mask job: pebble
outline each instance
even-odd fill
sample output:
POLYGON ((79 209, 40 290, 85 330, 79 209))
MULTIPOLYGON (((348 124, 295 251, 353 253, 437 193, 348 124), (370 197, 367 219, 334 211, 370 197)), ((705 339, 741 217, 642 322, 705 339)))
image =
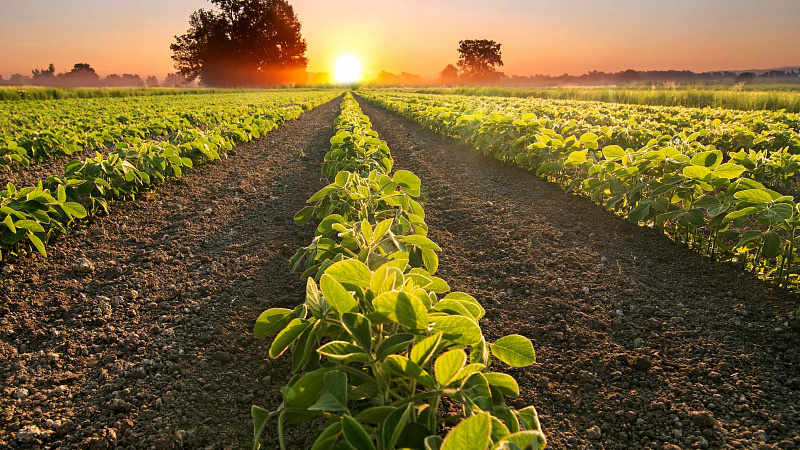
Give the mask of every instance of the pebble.
POLYGON ((634 339, 633 343, 633 347, 635 348, 639 348, 643 346, 643 342, 642 338, 638 338, 638 337, 634 339))
POLYGON ((585 295, 589 295, 590 291, 590 288, 588 287, 584 287, 582 290, 583 294, 585 295))
POLYGON ((587 438, 595 440, 600 439, 602 432, 600 427, 596 425, 593 426, 586 430, 587 438))
POLYGON ((692 422, 696 425, 702 427, 711 427, 716 425, 716 421, 713 416, 709 411, 700 411, 692 413, 691 418, 692 422))
POLYGON ((653 364, 649 358, 643 356, 639 356, 635 358, 633 365, 634 368, 641 371, 648 371, 652 368, 653 364))
POLYGON ((17 399, 23 399, 27 397, 29 395, 29 391, 25 388, 21 388, 14 390, 12 394, 12 398, 17 399))
POLYGON ((213 211, 212 208, 207 208, 207 209, 203 211, 203 215, 208 215, 212 214, 213 211))
POLYGON ((12 265, 6 265, 2 267, 2 273, 6 275, 7 275, 11 274, 14 270, 14 266, 12 265))
POLYGON ((90 260, 86 258, 77 258, 72 265, 72 271, 79 273, 90 273, 94 272, 95 268, 94 264, 90 260))
POLYGON ((44 431, 38 427, 34 425, 29 425, 20 429, 17 433, 17 441, 24 443, 32 443, 41 437, 46 436, 50 434, 50 432, 44 431))

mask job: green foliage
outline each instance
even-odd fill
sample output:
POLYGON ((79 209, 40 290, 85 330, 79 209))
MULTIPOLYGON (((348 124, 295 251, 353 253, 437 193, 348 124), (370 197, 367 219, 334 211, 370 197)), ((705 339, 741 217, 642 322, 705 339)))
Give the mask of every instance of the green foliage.
MULTIPOLYGON (((255 326, 256 337, 276 333, 269 356, 276 357, 291 346, 293 378, 284 389, 282 405, 267 416, 277 417, 280 445, 284 448, 283 426, 287 423, 298 423, 317 416, 327 419, 312 448, 392 449, 397 448, 526 448, 531 441, 540 449, 546 443, 532 406, 519 411, 505 404, 504 396, 516 397, 520 390, 512 376, 490 371, 489 348, 498 360, 520 368, 536 360, 531 342, 520 335, 506 336, 492 343, 487 342, 478 323, 485 310, 468 294, 450 291, 446 282, 434 275, 439 247, 428 238, 423 209, 414 199, 420 195, 420 180, 409 171, 397 171, 390 177, 391 157, 384 143, 378 140, 356 103, 348 93, 322 171, 335 180, 309 199, 311 207, 298 215, 303 223, 315 215, 321 219, 311 245, 299 250, 290 263, 293 270, 302 268, 307 282, 305 302, 293 310, 276 308, 263 312, 255 326), (455 415, 446 416, 438 410, 443 396, 458 408, 455 415), (457 424, 443 441, 438 435, 446 422, 457 424), (536 421, 536 429, 526 424, 536 421)), ((267 418, 261 408, 253 407, 256 449, 267 418)))
MULTIPOLYGON (((0 194, 0 260, 27 242, 46 257, 45 244, 53 231, 64 232, 73 222, 100 213, 108 213, 109 201, 135 198, 137 193, 161 183, 168 178, 180 177, 184 170, 221 158, 235 145, 261 136, 288 120, 297 117, 305 110, 331 99, 336 92, 292 95, 270 94, 261 98, 261 105, 251 103, 252 97, 238 95, 225 99, 217 105, 218 109, 208 106, 203 114, 207 120, 197 122, 169 135, 167 140, 143 140, 137 137, 127 137, 116 143, 115 149, 106 156, 99 154, 95 157, 68 163, 62 176, 51 176, 35 185, 19 189, 10 183, 0 194)), ((204 96, 208 103, 214 102, 213 96, 204 96)))
POLYGON ((462 140, 487 155, 519 166, 584 196, 635 223, 651 224, 698 251, 722 260, 738 262, 765 278, 796 286, 800 278, 800 260, 795 251, 795 230, 800 224, 800 211, 794 199, 800 167, 800 156, 791 153, 800 150, 800 139, 795 126, 752 113, 735 115, 743 122, 725 122, 716 116, 728 117, 731 113, 711 110, 681 110, 522 100, 371 92, 363 94, 370 100, 413 119, 445 135, 462 140))

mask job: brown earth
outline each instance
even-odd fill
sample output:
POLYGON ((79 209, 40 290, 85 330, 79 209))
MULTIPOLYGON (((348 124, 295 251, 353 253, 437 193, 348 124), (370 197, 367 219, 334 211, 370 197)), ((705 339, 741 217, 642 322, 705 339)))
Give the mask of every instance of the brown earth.
MULTIPOLYGON (((491 339, 515 332, 533 339, 539 362, 526 370, 500 367, 520 380, 522 395, 514 406, 536 405, 552 448, 799 447, 800 348, 796 322, 788 320, 799 299, 729 265, 716 263, 678 246, 656 232, 630 224, 519 169, 488 159, 384 110, 364 105, 381 137, 387 140, 399 167, 412 170, 422 178, 431 237, 442 246, 440 273, 454 288, 474 294, 488 309, 482 325, 491 339)), ((287 269, 287 259, 312 237, 313 226, 295 227, 291 217, 323 183, 319 171, 338 109, 336 100, 307 113, 260 139, 237 147, 230 159, 195 170, 134 202, 117 203, 112 213, 51 243, 48 260, 31 254, 0 267, 0 448, 114 447, 133 448, 246 448, 251 440, 250 404, 274 408, 280 403, 279 389, 291 376, 285 360, 264 361, 269 341, 252 339, 254 319, 267 307, 292 307, 302 300, 303 283, 287 269), (92 274, 76 274, 71 265, 82 256, 95 263, 92 274)), ((292 448, 307 448, 313 438, 308 425, 290 429, 292 448)), ((267 441, 274 440, 274 426, 269 426, 267 441)))
MULTIPOLYGON (((254 403, 273 409, 280 403, 279 389, 291 375, 285 361, 265 361, 268 342, 251 337, 256 317, 267 307, 292 307, 302 300, 305 285, 288 270, 288 258, 313 237, 313 227, 296 227, 292 216, 323 183, 319 174, 323 155, 329 148, 333 122, 338 112, 338 100, 312 110, 258 140, 238 146, 227 160, 201 167, 132 202, 115 203, 112 213, 51 242, 48 259, 28 254, 0 267, 0 448, 114 447, 133 448, 247 448, 253 436, 249 408, 254 403), (93 262, 94 272, 77 274, 71 265, 82 256, 93 262)), ((302 444, 308 436, 303 432, 294 439, 302 444)))
POLYGON ((539 361, 526 369, 504 368, 519 380, 522 394, 513 404, 520 407, 532 404, 537 408, 551 448, 800 448, 800 324, 790 319, 800 299, 733 267, 697 255, 655 231, 632 224, 521 169, 484 157, 466 146, 439 136, 419 125, 360 100, 362 107, 393 153, 396 169, 409 169, 421 178, 427 199, 425 210, 431 238, 441 246, 440 274, 453 288, 475 295, 488 309, 481 326, 492 339, 517 332, 533 340, 539 361))

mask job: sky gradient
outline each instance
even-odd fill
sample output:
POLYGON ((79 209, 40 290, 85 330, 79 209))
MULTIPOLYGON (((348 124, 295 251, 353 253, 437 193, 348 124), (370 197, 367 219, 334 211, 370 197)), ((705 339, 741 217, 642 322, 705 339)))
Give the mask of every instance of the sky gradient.
MULTIPOLYGON (((590 70, 615 71, 628 69, 645 70, 675 69, 692 71, 758 69, 795 65, 800 67, 800 0, 564 0, 506 1, 455 0, 433 1, 409 0, 370 1, 362 0, 290 0, 303 26, 303 34, 308 43, 309 72, 331 72, 335 58, 344 52, 359 56, 368 76, 383 70, 396 73, 404 71, 432 78, 448 63, 456 63, 459 39, 493 39, 503 44, 503 71, 509 75, 584 73, 590 70)), ((54 63, 59 73, 79 62, 90 63, 102 77, 110 73, 133 73, 160 77, 173 70, 169 47, 174 35, 186 32, 190 12, 211 5, 206 0, 25 0, 0 0, 0 74, 7 78, 13 73, 30 74, 31 69, 54 63)))

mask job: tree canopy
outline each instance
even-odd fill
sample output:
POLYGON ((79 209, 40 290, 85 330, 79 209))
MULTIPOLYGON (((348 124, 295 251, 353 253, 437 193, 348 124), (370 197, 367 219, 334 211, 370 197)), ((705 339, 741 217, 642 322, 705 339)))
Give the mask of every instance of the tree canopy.
POLYGON ((209 0, 216 6, 215 10, 198 9, 190 16, 190 27, 186 34, 175 36, 176 42, 171 45, 176 68, 189 82, 199 77, 204 84, 214 86, 262 86, 304 82, 306 77, 306 43, 301 34, 301 25, 292 8, 285 0, 209 0))
POLYGON ((459 57, 458 66, 462 73, 462 79, 468 82, 486 83, 487 82, 495 82, 502 78, 503 74, 495 70, 495 66, 504 66, 501 57, 500 44, 492 40, 463 40, 459 42, 459 57))

